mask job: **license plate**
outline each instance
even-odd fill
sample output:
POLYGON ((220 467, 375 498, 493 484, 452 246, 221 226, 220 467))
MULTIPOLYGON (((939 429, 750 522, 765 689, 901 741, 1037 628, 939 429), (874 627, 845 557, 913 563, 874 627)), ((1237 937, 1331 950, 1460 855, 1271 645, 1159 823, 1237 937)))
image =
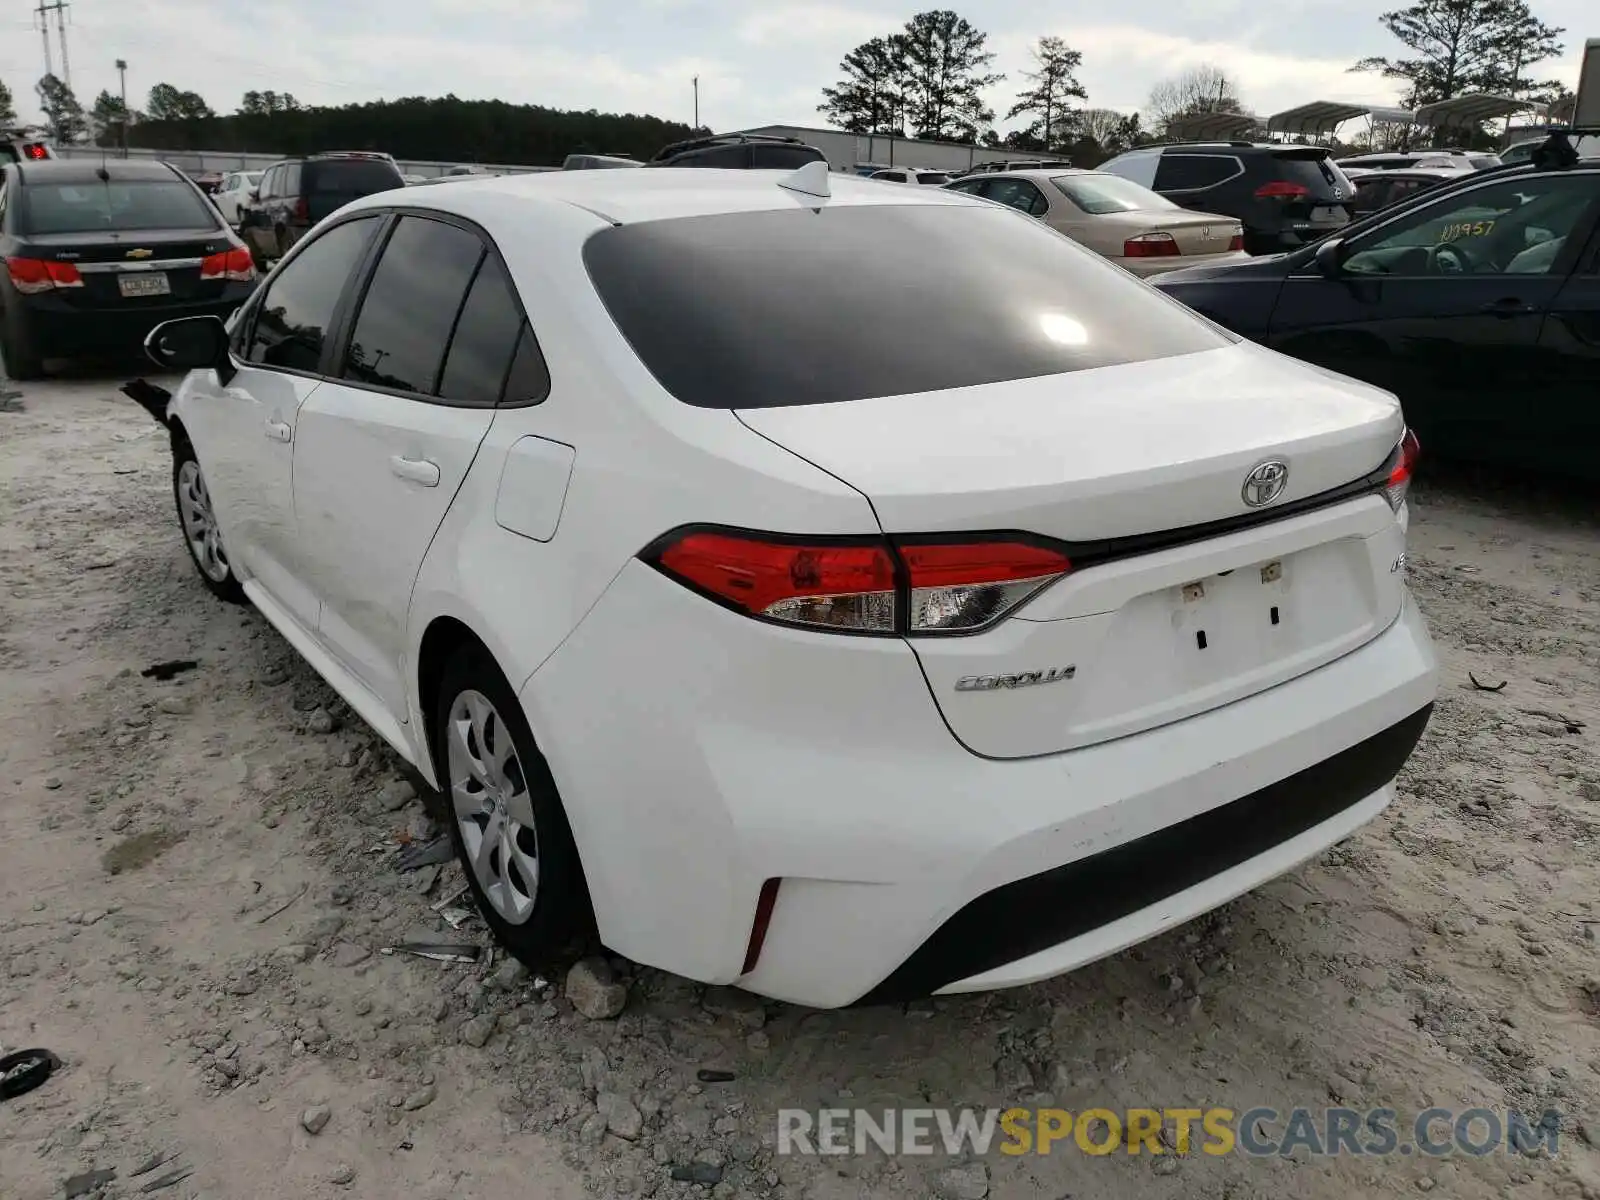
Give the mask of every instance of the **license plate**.
POLYGON ((1349 221, 1349 213, 1341 206, 1318 206, 1312 210, 1312 222, 1319 224, 1326 224, 1341 225, 1349 221))
POLYGON ((170 283, 167 274, 160 272, 146 273, 121 275, 118 280, 120 295, 128 298, 170 295, 170 283))

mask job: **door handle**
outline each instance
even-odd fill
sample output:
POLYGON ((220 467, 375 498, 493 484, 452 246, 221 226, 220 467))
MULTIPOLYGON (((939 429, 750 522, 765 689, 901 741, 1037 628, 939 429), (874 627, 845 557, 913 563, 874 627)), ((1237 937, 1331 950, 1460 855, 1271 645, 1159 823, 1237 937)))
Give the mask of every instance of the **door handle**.
POLYGON ((1480 311, 1486 314, 1501 317, 1508 317, 1533 314, 1537 311, 1534 306, 1525 304, 1515 298, 1503 298, 1483 305, 1480 311))
POLYGON ((265 436, 272 440, 283 443, 289 443, 292 439, 292 429, 289 424, 274 420, 268 420, 265 425, 265 436))
POLYGON ((425 487, 436 487, 440 481, 440 470, 436 463, 423 459, 411 459, 396 455, 391 458, 391 469, 398 477, 425 487))

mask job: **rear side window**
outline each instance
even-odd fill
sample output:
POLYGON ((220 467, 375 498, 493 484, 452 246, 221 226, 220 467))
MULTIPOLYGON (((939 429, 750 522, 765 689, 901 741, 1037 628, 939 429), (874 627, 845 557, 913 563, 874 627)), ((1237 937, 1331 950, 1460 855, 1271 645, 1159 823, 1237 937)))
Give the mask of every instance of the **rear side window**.
POLYGON ((341 374, 348 380, 376 387, 429 396, 435 395, 445 351, 485 247, 476 234, 444 222, 409 216, 400 219, 373 273, 354 324, 341 374))
POLYGON ((403 182, 397 169, 391 165, 379 160, 358 160, 309 162, 304 166, 305 190, 310 194, 339 194, 358 197, 403 186, 403 182))
POLYGON ((23 189, 19 232, 39 235, 138 230, 216 229, 218 225, 218 214, 194 188, 177 180, 106 182, 95 179, 82 183, 28 183, 23 189))
POLYGON ((281 190, 282 194, 293 196, 300 194, 301 190, 302 169, 300 164, 296 163, 283 168, 283 177, 281 181, 281 190))
POLYGON ((1007 178, 991 180, 983 195, 987 198, 1031 215, 1040 216, 1048 211, 1048 202, 1038 188, 1028 180, 1007 178))
POLYGON ((749 162, 749 148, 741 144, 711 148, 686 154, 681 158, 671 162, 670 165, 707 168, 727 168, 742 169, 747 167, 749 162))
POLYGON ((379 223, 376 216, 342 223, 317 236, 296 255, 271 282, 258 307, 249 345, 243 357, 264 367, 278 367, 310 373, 318 373, 326 334, 340 297, 379 223))
POLYGON ((692 406, 729 409, 815 404, 980 385, 1204 351, 1235 340, 1066 238, 1015 214, 964 205, 839 206, 817 212, 799 208, 661 220, 604 229, 588 240, 583 255, 596 290, 633 350, 669 393, 692 406))
POLYGON ((756 144, 751 147, 751 164, 754 169, 784 169, 793 170, 813 161, 827 161, 820 151, 808 146, 780 146, 756 144))
POLYGON ((1100 165, 1096 170, 1112 173, 1147 187, 1153 188, 1157 170, 1163 156, 1160 151, 1137 151, 1116 157, 1100 165))
POLYGON ((523 323, 510 281, 496 256, 486 255, 472 284, 451 338, 438 391, 440 398, 464 404, 491 406, 499 401, 523 323))
POLYGON ((1175 191, 1199 189, 1215 186, 1242 173, 1242 165, 1235 156, 1226 155, 1163 154, 1156 172, 1154 186, 1157 191, 1175 191))
POLYGON ((951 178, 948 174, 940 172, 923 172, 917 176, 916 183, 927 186, 941 186, 951 178))

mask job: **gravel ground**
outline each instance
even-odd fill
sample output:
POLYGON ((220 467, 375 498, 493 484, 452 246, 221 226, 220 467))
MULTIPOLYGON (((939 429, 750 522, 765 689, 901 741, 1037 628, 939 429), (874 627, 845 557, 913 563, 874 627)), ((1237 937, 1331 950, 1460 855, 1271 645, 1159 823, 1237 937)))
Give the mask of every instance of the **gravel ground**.
POLYGON ((437 1198, 702 1197, 1208 1198, 1327 1200, 1437 1190, 1448 1197, 1600 1197, 1600 896, 1600 530, 1594 498, 1534 496, 1507 480, 1444 480, 1419 487, 1409 571, 1444 660, 1435 718, 1385 817, 1300 871, 1162 938, 1043 986, 886 1009, 817 1014, 615 963, 629 994, 621 1017, 593 1020, 574 1010, 560 965, 545 980, 501 959, 456 965, 380 952, 416 937, 488 943, 479 921, 452 930, 432 909, 458 887, 456 867, 401 874, 394 849, 433 831, 393 757, 254 611, 217 605, 199 586, 177 535, 164 436, 102 369, 27 388, 0 416, 0 1047, 50 1046, 65 1065, 41 1090, 0 1105, 0 1196, 437 1198), (1151 1156, 797 1157, 775 1155, 777 1108, 1019 1104, 1070 1107, 1320 1105, 1556 1108, 1563 1116, 1559 1155, 1362 1158, 1151 1156), (140 674, 165 659, 198 664, 166 682, 140 674))

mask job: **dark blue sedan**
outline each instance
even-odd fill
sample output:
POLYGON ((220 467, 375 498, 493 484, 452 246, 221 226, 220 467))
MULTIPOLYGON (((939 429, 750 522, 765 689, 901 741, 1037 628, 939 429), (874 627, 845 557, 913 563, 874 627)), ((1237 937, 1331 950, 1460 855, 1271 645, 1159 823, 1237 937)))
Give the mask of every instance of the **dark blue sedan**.
POLYGON ((1400 396, 1409 422, 1430 453, 1600 478, 1600 161, 1588 160, 1566 167, 1524 166, 1471 174, 1351 224, 1338 234, 1293 252, 1222 266, 1176 270, 1154 280, 1154 285, 1236 333, 1293 356, 1387 388, 1400 396))

